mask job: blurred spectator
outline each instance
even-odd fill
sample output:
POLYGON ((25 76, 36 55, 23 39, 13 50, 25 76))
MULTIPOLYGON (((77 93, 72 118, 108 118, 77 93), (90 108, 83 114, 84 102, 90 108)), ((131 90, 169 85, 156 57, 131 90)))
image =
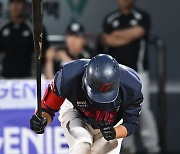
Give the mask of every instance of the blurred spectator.
MULTIPOLYGON (((32 31, 32 23, 28 18, 24 16, 24 13, 26 5, 26 1, 24 0, 9 0, 9 17, 5 18, 0 24, 0 53, 4 56, 2 64, 3 69, 2 72, 2 76, 5 78, 27 78, 32 76, 32 57, 34 54, 33 36, 32 31)), ((43 37, 43 51, 47 50, 48 45, 48 41, 47 43, 46 37, 43 37)))
MULTIPOLYGON (((140 119, 140 132, 142 139, 144 145, 149 153, 160 153, 160 148, 158 144, 158 136, 154 118, 150 110, 149 93, 148 88, 149 80, 148 75, 147 52, 147 45, 146 47, 147 40, 147 36, 149 32, 150 28, 150 22, 149 15, 145 12, 140 9, 135 7, 135 0, 118 0, 119 4, 119 9, 113 12, 106 17, 104 21, 103 28, 104 33, 102 34, 99 46, 99 50, 107 53, 107 52, 115 58, 116 58, 118 62, 134 69, 139 73, 141 80, 143 84, 144 102, 142 106, 142 111, 140 119)), ((124 145, 125 148, 130 150, 130 153, 135 153, 136 151, 134 140, 134 136, 130 136, 124 140, 125 144, 124 145)))
POLYGON ((51 79, 54 77, 54 71, 55 73, 59 69, 61 65, 72 60, 83 58, 90 58, 94 56, 92 49, 87 46, 85 36, 85 30, 83 26, 79 23, 71 23, 67 28, 66 32, 65 41, 65 45, 62 46, 57 49, 53 49, 49 50, 46 54, 46 61, 45 70, 46 78, 51 79))

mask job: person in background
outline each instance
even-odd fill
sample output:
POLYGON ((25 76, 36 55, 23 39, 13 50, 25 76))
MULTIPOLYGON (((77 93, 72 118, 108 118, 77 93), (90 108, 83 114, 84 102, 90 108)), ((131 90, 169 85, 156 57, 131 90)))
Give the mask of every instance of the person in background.
MULTIPOLYGON (((128 66, 132 68, 137 71, 141 79, 143 86, 144 102, 142 108, 142 113, 140 119, 140 128, 141 128, 140 132, 144 146, 146 147, 148 153, 160 153, 160 148, 158 142, 158 135, 156 126, 154 118, 150 108, 149 91, 148 87, 149 81, 148 74, 147 51, 147 36, 149 32, 150 28, 150 19, 148 14, 142 10, 135 7, 136 0, 118 0, 119 5, 119 9, 107 15, 104 21, 103 26, 103 33, 99 42, 98 48, 104 53, 108 53, 106 51, 118 61, 118 63, 128 66)), ((131 153, 135 153, 136 149, 134 141, 134 136, 132 136, 127 138, 124 142, 125 142, 124 147, 126 149, 131 153)))
MULTIPOLYGON (((9 0, 9 17, 6 18, 0 22, 0 53, 4 56, 2 64, 2 77, 5 78, 27 78, 32 77, 32 73, 33 69, 32 70, 33 63, 32 63, 34 52, 33 38, 32 27, 32 22, 26 17, 24 15, 26 5, 26 1, 24 0, 9 0)), ((46 34, 44 31, 43 44, 43 51, 45 51, 48 47, 48 43, 46 39, 46 34)))
POLYGON ((51 79, 54 77, 54 73, 59 69, 59 65, 60 66, 67 62, 77 59, 85 58, 86 59, 90 58, 94 56, 94 53, 91 48, 86 45, 85 30, 82 24, 78 23, 79 22, 74 22, 69 25, 66 30, 65 43, 66 44, 56 49, 53 49, 53 48, 47 52, 46 51, 46 55, 45 74, 47 79, 51 79))

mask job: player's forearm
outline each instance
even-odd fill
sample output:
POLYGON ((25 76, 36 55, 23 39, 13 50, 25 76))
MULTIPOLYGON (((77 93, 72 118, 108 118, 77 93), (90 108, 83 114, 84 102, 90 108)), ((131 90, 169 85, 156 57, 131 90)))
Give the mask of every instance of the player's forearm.
POLYGON ((50 115, 46 112, 42 112, 42 117, 46 118, 47 120, 47 125, 49 125, 52 121, 52 119, 50 115))
POLYGON ((65 98, 60 97, 56 92, 55 87, 55 85, 53 81, 52 83, 47 86, 49 87, 47 87, 41 102, 42 112, 43 110, 42 115, 43 117, 47 118, 48 122, 49 125, 52 121, 54 117, 56 112, 60 109, 60 107, 63 103, 65 99, 65 98))
POLYGON ((128 133, 126 127, 122 125, 118 125, 120 126, 115 127, 116 135, 116 139, 121 138, 125 138, 126 137, 128 133))

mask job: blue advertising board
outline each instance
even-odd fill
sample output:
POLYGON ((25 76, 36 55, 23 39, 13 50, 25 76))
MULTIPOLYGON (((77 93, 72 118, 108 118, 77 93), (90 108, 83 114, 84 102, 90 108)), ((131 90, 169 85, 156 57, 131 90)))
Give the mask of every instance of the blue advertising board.
POLYGON ((35 101, 36 97, 33 94, 32 85, 35 86, 34 81, 0 81, 0 118, 1 116, 0 125, 0 154, 68 154, 68 146, 66 140, 64 136, 62 126, 61 128, 60 123, 58 120, 58 113, 50 126, 46 127, 44 135, 34 133, 30 128, 29 120, 34 112, 35 101), (14 98, 14 95, 18 96, 18 95, 23 97, 14 98), (24 84, 26 88, 26 92, 24 92, 25 88, 23 90, 24 84), (13 90, 15 84, 16 90, 13 90), (31 102, 34 105, 30 105, 31 102), (27 87, 32 87, 28 89, 27 87), (1 94, 6 94, 4 96, 1 94), (27 93, 25 95, 23 93, 27 93))

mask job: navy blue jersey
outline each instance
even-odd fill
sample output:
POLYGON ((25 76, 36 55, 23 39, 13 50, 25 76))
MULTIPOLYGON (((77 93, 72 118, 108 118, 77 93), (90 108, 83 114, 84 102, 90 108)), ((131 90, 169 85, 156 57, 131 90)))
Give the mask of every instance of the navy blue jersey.
POLYGON ((88 59, 79 59, 81 60, 76 60, 69 63, 65 64, 62 68, 56 75, 54 81, 57 93, 61 97, 66 98, 72 103, 74 107, 82 116, 87 122, 91 124, 93 128, 98 128, 98 122, 104 123, 108 122, 114 125, 122 119, 123 119, 123 125, 128 129, 128 135, 132 134, 137 126, 139 114, 141 109, 141 104, 143 100, 143 96, 141 92, 141 88, 142 86, 139 78, 135 71, 132 69, 123 65, 119 65, 120 69, 120 81, 119 94, 116 100, 112 102, 106 104, 93 102, 89 99, 86 93, 82 87, 82 79, 87 65, 90 60, 88 59))

